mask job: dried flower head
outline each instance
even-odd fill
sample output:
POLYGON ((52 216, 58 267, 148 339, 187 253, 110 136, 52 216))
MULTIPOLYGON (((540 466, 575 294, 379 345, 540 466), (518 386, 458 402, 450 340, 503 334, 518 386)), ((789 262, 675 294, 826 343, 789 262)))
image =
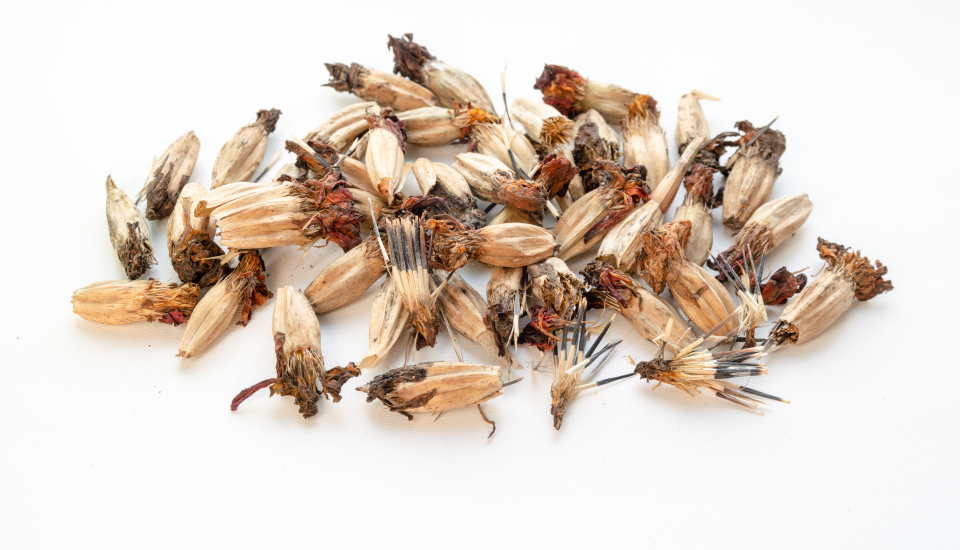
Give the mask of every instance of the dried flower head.
POLYGON ((723 223, 730 228, 736 230, 740 229, 757 209, 766 202, 770 195, 775 181, 782 171, 779 160, 785 150, 785 138, 782 133, 767 126, 756 128, 748 121, 740 121, 735 125, 741 133, 739 141, 740 147, 731 160, 732 164, 729 168, 729 175, 726 179, 723 198, 723 223))
POLYGON ((349 92, 362 99, 376 102, 382 106, 402 111, 435 105, 437 100, 431 91, 406 78, 367 68, 359 64, 325 63, 331 79, 326 85, 340 92, 349 92))
POLYGON ((363 102, 350 105, 333 115, 320 126, 311 131, 302 140, 306 142, 316 141, 328 144, 341 153, 346 151, 353 144, 357 137, 366 132, 369 127, 367 121, 368 115, 382 112, 376 102, 363 102))
POLYGON ((521 287, 524 272, 524 268, 513 268, 495 267, 491 272, 486 291, 487 295, 487 310, 486 315, 487 323, 495 333, 500 354, 504 355, 510 342, 516 340, 519 334, 519 320, 522 310, 523 293, 521 287))
POLYGON ((712 200, 713 194, 712 181, 705 178, 685 178, 683 182, 692 184, 687 189, 683 203, 677 208, 673 221, 685 221, 691 223, 691 231, 684 252, 687 259, 701 266, 709 256, 713 241, 713 221, 709 206, 712 200))
POLYGON ((479 123, 471 127, 469 138, 468 151, 483 154, 497 159, 505 166, 515 166, 516 170, 526 174, 531 174, 540 160, 536 150, 522 132, 516 130, 506 122, 498 123, 479 123))
POLYGON ((678 105, 678 112, 675 136, 678 150, 681 154, 690 142, 699 137, 706 139, 710 137, 709 126, 700 104, 700 100, 711 100, 716 101, 720 99, 696 90, 693 90, 682 96, 678 105))
POLYGON ((527 98, 518 98, 511 103, 510 112, 512 118, 520 123, 525 129, 530 139, 542 145, 549 153, 572 142, 573 138, 573 122, 551 106, 540 101, 527 98))
POLYGON ((629 106, 629 113, 623 124, 624 152, 624 165, 629 168, 636 166, 643 166, 647 169, 648 179, 655 190, 662 178, 667 174, 669 167, 669 159, 665 134, 659 122, 660 113, 657 106, 657 102, 649 95, 637 95, 629 106))
POLYGON ((495 158, 478 153, 462 153, 457 155, 453 166, 464 178, 477 198, 491 202, 510 206, 525 212, 540 213, 546 204, 546 194, 542 186, 536 182, 519 178, 515 172, 495 158))
POLYGON ((213 285, 229 272, 229 267, 220 260, 225 253, 213 240, 215 229, 208 216, 196 215, 196 208, 207 192, 199 183, 192 182, 184 186, 167 226, 167 236, 168 250, 172 265, 182 282, 197 283, 202 289, 213 285))
POLYGON ((274 131, 282 111, 275 109, 257 111, 256 121, 238 130, 234 135, 221 149, 215 162, 212 177, 212 187, 216 188, 222 185, 239 181, 250 181, 264 157, 266 150, 268 136, 274 131))
POLYGON ((566 116, 571 117, 593 108, 612 123, 619 123, 628 115, 628 106, 637 94, 617 85, 598 83, 585 78, 575 71, 563 66, 547 64, 534 84, 535 89, 542 91, 544 102, 554 107, 566 116))
POLYGON ((89 321, 105 324, 116 325, 158 321, 175 325, 182 323, 190 316, 199 299, 200 289, 197 285, 189 284, 160 283, 154 280, 144 280, 128 281, 106 281, 92 284, 75 291, 72 298, 73 312, 79 316, 89 321))
POLYGON ((106 214, 110 238, 113 247, 128 278, 136 279, 143 275, 151 265, 158 263, 154 255, 147 223, 143 216, 135 207, 133 203, 125 193, 117 187, 109 175, 106 181, 106 214))
POLYGON ((191 130, 179 138, 170 145, 161 156, 155 159, 151 167, 147 181, 137 198, 137 204, 145 197, 147 201, 146 218, 152 220, 165 218, 172 211, 181 190, 188 181, 193 171, 198 155, 200 144, 199 140, 191 130))
POLYGON ((551 310, 562 317, 566 317, 571 314, 575 305, 580 301, 583 283, 561 258, 552 257, 527 267, 527 278, 532 294, 551 310))
POLYGON ((405 136, 402 123, 391 115, 383 116, 369 115, 368 122, 370 129, 367 135, 366 150, 364 157, 365 166, 368 174, 379 193, 388 203, 392 202, 395 194, 402 184, 401 177, 403 170, 405 147, 405 136))
POLYGON ((477 229, 486 224, 485 213, 477 207, 477 202, 465 178, 458 172, 446 164, 433 162, 425 158, 420 158, 413 165, 413 172, 423 195, 441 199, 444 213, 453 217, 470 229, 477 229))

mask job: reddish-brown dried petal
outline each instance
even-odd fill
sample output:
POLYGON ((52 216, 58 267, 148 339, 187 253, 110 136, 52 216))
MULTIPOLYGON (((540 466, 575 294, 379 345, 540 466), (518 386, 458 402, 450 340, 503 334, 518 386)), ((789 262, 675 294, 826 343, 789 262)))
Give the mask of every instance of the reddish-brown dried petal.
POLYGON ((563 66, 546 64, 541 74, 535 82, 534 88, 542 92, 544 102, 554 107, 565 116, 571 117, 580 113, 583 109, 581 104, 583 97, 586 80, 575 71, 563 66))
POLYGON ((788 299, 803 289, 806 284, 807 280, 806 276, 802 274, 796 276, 785 267, 781 267, 771 275, 767 281, 762 285, 761 292, 765 305, 781 305, 787 302, 788 299))

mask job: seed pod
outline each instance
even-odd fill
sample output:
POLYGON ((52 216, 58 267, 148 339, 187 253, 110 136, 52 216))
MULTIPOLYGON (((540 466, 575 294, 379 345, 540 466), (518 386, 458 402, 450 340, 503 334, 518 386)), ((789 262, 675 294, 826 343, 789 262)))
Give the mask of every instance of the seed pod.
POLYGON ((599 161, 590 178, 600 185, 576 201, 566 209, 553 229, 559 244, 558 255, 561 259, 568 260, 594 247, 606 235, 608 231, 622 220, 638 205, 648 200, 650 196, 649 189, 643 179, 645 172, 643 168, 624 170, 614 163, 607 161, 599 161))
MULTIPOLYGON (((440 293, 438 300, 442 314, 450 324, 453 329, 481 347, 495 357, 502 354, 496 334, 485 322, 485 317, 487 310, 487 304, 482 296, 458 274, 454 273, 447 280, 440 293)), ((434 275, 435 284, 440 285, 443 281, 434 275)))
POLYGON ((154 280, 145 280, 123 281, 106 281, 92 284, 75 291, 72 298, 73 312, 87 321, 111 325, 120 325, 148 321, 158 321, 175 325, 182 323, 190 316, 199 299, 200 290, 197 285, 189 284, 160 283, 154 280))
POLYGON ((554 107, 566 116, 572 117, 593 108, 611 123, 618 124, 628 115, 628 107, 637 94, 617 85, 600 83, 586 79, 576 72, 564 66, 547 64, 534 84, 534 88, 542 91, 544 102, 554 107))
POLYGON ((453 168, 463 176, 475 196, 486 201, 512 206, 526 212, 540 213, 543 209, 546 201, 544 190, 536 183, 518 178, 514 172, 495 158, 477 153, 462 153, 457 155, 453 168))
POLYGON ((483 211, 477 208, 477 202, 467 182, 461 174, 446 164, 433 162, 425 158, 419 158, 413 165, 412 170, 423 195, 442 199, 446 213, 452 216, 470 229, 476 229, 485 225, 486 217, 483 211))
POLYGON ((453 108, 473 106, 495 114, 495 109, 488 95, 480 83, 472 76, 437 59, 424 47, 414 42, 412 34, 408 33, 398 38, 388 36, 388 46, 394 53, 394 72, 428 88, 434 93, 442 106, 453 108))
POLYGON ((388 203, 392 202, 395 194, 402 184, 401 178, 403 171, 405 146, 404 145, 404 132, 401 123, 391 116, 380 116, 372 115, 367 119, 370 127, 364 158, 364 162, 367 172, 379 193, 388 203))
POLYGON ((726 179, 723 200, 723 224, 734 230, 740 229, 757 209, 766 202, 770 195, 775 181, 782 171, 779 160, 785 150, 785 138, 783 134, 766 126, 762 128, 755 128, 749 121, 740 121, 736 126, 742 133, 739 150, 735 153, 729 175, 726 179))
POLYGON ((244 326, 248 323, 254 309, 265 303, 272 295, 265 283, 266 277, 264 263, 258 252, 246 252, 241 254, 237 267, 207 292, 196 306, 186 326, 181 339, 178 357, 187 358, 193 357, 204 351, 225 332, 230 325, 235 323, 244 326))
POLYGON ((419 336, 418 347, 434 345, 439 323, 428 262, 426 236, 418 218, 411 215, 403 215, 398 217, 386 217, 379 220, 386 236, 386 248, 389 261, 387 268, 396 285, 403 305, 411 314, 411 321, 419 336))
POLYGON ((710 254, 713 242, 713 232, 712 228, 713 222, 709 206, 712 199, 712 186, 709 181, 699 179, 694 187, 688 188, 683 203, 678 207, 673 221, 686 221, 691 223, 691 233, 684 252, 685 258, 698 265, 702 265, 710 254))
POLYGON ((152 246, 147 222, 126 194, 116 186, 109 175, 106 181, 106 215, 111 243, 128 278, 136 279, 143 275, 152 265, 157 263, 152 246))
MULTIPOLYGON (((745 258, 758 265, 761 257, 767 255, 796 233, 810 215, 813 206, 807 194, 802 194, 769 201, 754 212, 747 222, 737 234, 735 244, 719 254, 717 261, 707 262, 711 268, 721 272, 718 263, 728 264, 735 273, 742 273, 745 258)), ((721 273, 719 279, 724 282, 727 278, 721 273)))
MULTIPOLYGON (((682 179, 683 188, 689 190, 702 185, 712 189, 715 175, 719 172, 725 176, 728 172, 719 159, 725 154, 727 148, 738 146, 738 141, 728 139, 737 136, 737 132, 723 132, 706 142, 697 152, 692 163, 685 172, 682 179)), ((711 209, 715 208, 722 203, 723 189, 722 184, 707 205, 711 209)), ((700 140, 696 136, 693 140, 700 140)))
POLYGON ((527 267, 527 278, 533 295, 554 312, 565 318, 572 312, 573 308, 580 300, 583 283, 575 273, 571 271, 564 261, 555 257, 553 257, 527 267))
POLYGON ((305 290, 304 293, 318 315, 341 308, 357 300, 380 278, 384 271, 383 258, 375 240, 367 239, 322 269, 305 290))
POLYGON ((167 226, 167 236, 168 252, 174 269, 182 282, 198 284, 202 289, 213 285, 229 272, 229 268, 219 260, 225 253, 213 240, 215 228, 211 223, 209 216, 197 216, 195 210, 207 192, 199 183, 192 182, 184 186, 167 226))
POLYGON ((330 398, 335 403, 341 400, 340 392, 344 383, 360 374, 360 370, 351 363, 344 368, 339 367, 326 371, 320 345, 320 325, 309 303, 300 291, 291 287, 281 287, 278 291, 273 316, 273 337, 276 356, 276 377, 264 380, 240 392, 231 402, 231 410, 235 411, 242 402, 261 389, 269 387, 271 396, 276 394, 293 397, 301 415, 306 418, 316 415, 319 397, 330 398))
POLYGON ((220 229, 221 240, 224 245, 237 250, 266 248, 291 245, 306 246, 321 238, 336 243, 345 251, 360 243, 359 226, 363 218, 354 203, 353 194, 335 172, 319 180, 264 184, 234 183, 213 190, 195 210, 198 215, 210 215, 220 229))
POLYGON ((148 178, 137 198, 137 204, 145 197, 147 201, 146 218, 152 220, 163 219, 172 211, 181 190, 188 181, 193 171, 198 155, 200 144, 199 140, 191 130, 179 138, 168 147, 161 157, 156 158, 152 164, 148 178))
POLYGON ((496 123, 500 120, 495 116, 479 108, 463 109, 449 109, 441 107, 425 107, 411 110, 398 112, 397 117, 404 126, 407 143, 424 146, 438 146, 445 145, 466 139, 475 125, 482 123, 496 123))
POLYGON ((258 111, 256 121, 238 130, 234 135, 221 149, 215 162, 212 177, 212 187, 215 188, 225 184, 251 180, 254 174, 264 157, 266 150, 268 136, 274 131, 281 112, 276 109, 258 111))
POLYGON ((381 106, 399 110, 407 110, 436 105, 437 100, 431 91, 406 78, 367 68, 356 63, 348 65, 340 63, 325 63, 331 79, 326 85, 340 92, 349 92, 362 99, 376 102, 381 106))
POLYGON ((527 98, 517 98, 510 106, 510 115, 524 127, 529 138, 545 147, 549 152, 562 147, 572 142, 574 136, 573 131, 573 122, 554 108, 540 101, 527 98))
POLYGON ((531 174, 539 162, 539 157, 533 146, 523 133, 516 130, 506 122, 498 123, 483 123, 474 125, 471 129, 468 150, 495 158, 505 166, 513 166, 513 162, 517 162, 515 166, 525 174, 531 174), (512 161, 509 152, 514 153, 512 161))
POLYGON ((521 285, 524 272, 524 268, 512 268, 496 267, 492 270, 487 286, 487 323, 493 330, 497 337, 498 348, 501 355, 505 354, 509 343, 519 334, 518 320, 521 312, 521 285))
POLYGON ((510 206, 504 206, 486 225, 494 225, 506 223, 519 223, 537 225, 542 225, 542 214, 523 211, 510 206))
MULTIPOLYGON (((285 148, 298 157, 297 165, 301 167, 300 171, 285 177, 276 178, 280 181, 298 181, 302 183, 309 179, 319 179, 330 173, 339 171, 348 187, 352 189, 357 189, 376 196, 378 201, 382 202, 376 188, 371 180, 364 164, 360 161, 337 152, 333 147, 322 142, 314 141, 307 143, 295 138, 285 141, 285 148)), ((367 206, 364 201, 362 210, 366 210, 367 206)))
POLYGON ((409 326, 410 312, 404 306, 399 287, 393 277, 388 277, 381 286, 373 301, 371 308, 371 319, 368 332, 368 354, 360 363, 361 370, 376 366, 389 352, 409 326))
POLYGON ((699 148, 703 143, 703 139, 698 139, 687 147, 678 161, 653 189, 650 200, 632 211, 611 229, 602 240, 597 257, 618 268, 629 271, 639 250, 641 235, 656 228, 662 221, 664 212, 668 209, 679 186, 682 176, 692 164, 699 148))
POLYGON ((352 143, 355 136, 367 130, 366 121, 368 114, 381 111, 375 102, 362 102, 349 105, 333 115, 320 126, 308 133, 304 138, 303 142, 317 141, 329 144, 341 152, 352 143), (342 148, 345 135, 353 130, 346 130, 357 128, 358 123, 362 129, 355 135, 349 139, 348 143, 342 148))
POLYGON ((649 95, 638 95, 629 106, 629 114, 622 127, 624 142, 624 165, 628 168, 643 166, 647 169, 648 179, 655 188, 669 170, 669 160, 665 133, 659 123, 660 113, 657 106, 657 102, 649 95))
POLYGON ((682 96, 678 105, 678 113, 675 137, 679 153, 682 154, 687 145, 696 138, 701 137, 708 140, 710 136, 709 126, 700 104, 701 99, 717 101, 720 99, 696 90, 692 91, 682 96))
POLYGON ((540 261, 552 255, 556 247, 555 239, 549 231, 537 225, 518 223, 501 223, 503 224, 489 225, 477 231, 483 240, 477 249, 475 258, 479 261, 489 265, 503 267, 523 267, 540 261))
POLYGON ((585 281, 589 289, 586 294, 590 307, 608 309, 618 312, 629 321, 636 331, 644 338, 652 342, 662 342, 670 346, 672 350, 679 350, 694 341, 695 337, 687 322, 682 318, 673 306, 659 296, 649 291, 634 280, 631 276, 600 261, 594 261, 587 265, 583 271, 585 281))
POLYGON ((601 182, 593 179, 593 171, 606 162, 616 162, 620 155, 620 150, 616 135, 613 131, 596 112, 591 110, 577 118, 577 130, 572 157, 579 171, 584 190, 588 192, 598 187, 601 182))
POLYGON ((677 304, 689 320, 702 331, 723 336, 735 333, 737 329, 736 307, 732 298, 725 287, 700 266, 686 259, 683 254, 690 231, 690 222, 680 221, 666 224, 641 236, 641 246, 637 260, 637 271, 648 282, 655 293, 662 292, 664 285, 668 286, 677 304))
POLYGON ((813 282, 801 291, 793 301, 786 306, 770 337, 779 345, 787 343, 804 343, 814 339, 835 322, 857 301, 867 301, 879 294, 892 290, 894 285, 882 277, 887 274, 887 267, 877 260, 872 266, 869 259, 842 245, 819 238, 817 248, 820 256, 826 263, 824 270, 813 282))
POLYGON ((377 398, 391 411, 397 412, 412 420, 412 414, 423 413, 438 414, 458 408, 478 405, 501 394, 502 384, 500 377, 500 367, 475 364, 443 362, 430 362, 393 369, 376 377, 357 390, 367 393, 367 403, 377 398))

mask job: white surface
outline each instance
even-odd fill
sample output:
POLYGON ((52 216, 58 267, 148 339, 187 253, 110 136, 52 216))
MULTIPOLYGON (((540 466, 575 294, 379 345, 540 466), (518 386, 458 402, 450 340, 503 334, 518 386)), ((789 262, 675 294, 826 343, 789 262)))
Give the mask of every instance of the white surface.
MULTIPOLYGON (((955 171, 957 12, 947 3, 848 6, 839 2, 784 7, 713 2, 694 7, 666 2, 605 6, 588 2, 537 8, 491 2, 414 7, 405 3, 232 3, 218 7, 160 1, 135 6, 119 3, 36 7, 20 4, 3 27, 4 185, 6 391, 0 401, 0 523, 5 547, 246 547, 375 543, 381 546, 597 545, 679 548, 956 547, 957 472, 958 366, 953 356, 958 195, 955 171), (547 374, 533 374, 486 407, 499 429, 492 441, 473 409, 409 422, 347 388, 345 401, 304 422, 289 400, 258 395, 232 415, 227 404, 237 390, 272 373, 271 302, 199 359, 181 363, 174 357, 181 329, 158 324, 123 327, 96 326, 70 314, 70 292, 90 282, 123 276, 108 242, 103 214, 103 182, 108 172, 131 195, 140 188, 153 155, 190 128, 203 142, 195 177, 206 185, 219 146, 262 107, 284 110, 269 155, 286 135, 301 135, 353 98, 325 88, 324 61, 358 62, 389 71, 386 34, 410 31, 439 58, 470 71, 499 96, 499 73, 507 64, 511 97, 538 94, 530 88, 544 61, 565 64, 588 76, 655 95, 671 140, 678 96, 694 87, 724 99, 704 106, 715 131, 744 118, 763 124, 777 114, 788 145, 775 197, 808 191, 816 207, 804 230, 772 257, 769 264, 820 267, 813 248, 817 234, 852 245, 888 264, 896 290, 855 308, 816 342, 774 355, 770 375, 752 384, 794 400, 758 417, 706 396, 696 399, 631 380, 586 393, 574 403, 559 434, 550 427, 547 374), (527 500, 522 495, 581 497, 527 500)), ((370 298, 321 319, 326 359, 331 366, 363 356, 370 298)), ((269 250, 270 286, 305 285, 334 252, 332 248, 299 255, 295 250, 269 250)), ((153 227, 161 265, 149 275, 171 281, 162 224, 153 227)), ((615 334, 633 340, 620 353, 645 358, 654 350, 621 324, 615 334)), ((453 358, 445 339, 417 360, 453 358)), ((617 356, 606 372, 625 372, 629 364, 617 356)), ((482 288, 487 273, 474 267, 469 279, 482 288)))

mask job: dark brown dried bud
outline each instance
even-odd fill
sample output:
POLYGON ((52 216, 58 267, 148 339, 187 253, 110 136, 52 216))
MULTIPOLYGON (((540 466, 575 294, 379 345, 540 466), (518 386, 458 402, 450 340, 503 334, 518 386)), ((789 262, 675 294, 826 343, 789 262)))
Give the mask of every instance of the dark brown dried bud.
POLYGON ((619 154, 619 147, 614 143, 600 137, 597 124, 589 122, 581 125, 574 142, 573 158, 581 176, 585 192, 589 192, 599 186, 600 182, 593 174, 594 170, 604 161, 615 162, 619 154))
POLYGON ((542 351, 551 351, 560 339, 552 333, 574 323, 565 319, 543 306, 537 305, 530 310, 530 320, 521 332, 518 341, 522 344, 527 344, 536 347, 542 351))
POLYGON ((554 107, 564 115, 568 117, 573 117, 584 110, 582 103, 584 95, 584 86, 587 80, 578 73, 564 66, 546 64, 541 74, 537 79, 533 87, 542 92, 544 102, 554 107))
POLYGON ((429 239, 428 258, 431 267, 451 271, 458 269, 467 263, 475 254, 484 241, 483 237, 476 231, 469 229, 452 217, 446 216, 438 218, 427 219, 422 223, 429 232, 429 239))
POLYGON ((399 74, 420 84, 425 84, 424 64, 436 58, 426 48, 414 42, 412 33, 407 33, 398 38, 388 35, 388 48, 394 52, 394 73, 399 74))
POLYGON ((802 274, 796 275, 791 272, 785 267, 781 267, 771 275, 767 281, 762 285, 761 294, 766 305, 780 305, 784 304, 794 295, 802 290, 805 286, 807 282, 807 277, 802 274))
POLYGON ((637 271, 658 295, 662 292, 672 270, 672 265, 677 262, 684 261, 684 251, 690 234, 691 226, 690 221, 676 221, 661 226, 653 231, 645 233, 641 236, 641 247, 637 260, 637 271))
POLYGON ((294 194, 308 200, 304 204, 303 211, 313 214, 302 228, 303 235, 312 239, 322 238, 337 244, 346 252, 361 242, 359 227, 363 220, 362 214, 357 210, 350 191, 345 187, 346 183, 332 172, 320 180, 308 180, 302 184, 289 184, 295 186, 294 194))
POLYGON ((879 294, 893 289, 892 282, 883 278, 889 270, 878 260, 872 266, 868 257, 863 257, 858 251, 854 252, 845 246, 818 238, 817 250, 820 256, 827 264, 827 269, 840 272, 854 284, 856 298, 861 301, 867 301, 879 294))

